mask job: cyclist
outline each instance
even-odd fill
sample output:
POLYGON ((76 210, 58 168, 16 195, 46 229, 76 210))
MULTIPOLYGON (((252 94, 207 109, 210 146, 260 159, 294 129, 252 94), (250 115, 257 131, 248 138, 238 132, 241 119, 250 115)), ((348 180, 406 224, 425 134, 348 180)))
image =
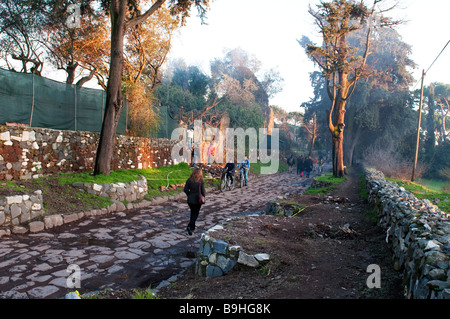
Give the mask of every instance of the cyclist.
POLYGON ((244 181, 244 186, 247 186, 248 180, 248 172, 250 168, 250 163, 247 155, 245 155, 243 159, 239 162, 238 167, 239 169, 243 169, 244 181))
POLYGON ((226 176, 229 176, 231 181, 231 184, 234 184, 234 178, 235 168, 235 164, 233 159, 230 159, 229 161, 222 170, 222 171, 226 172, 226 176))

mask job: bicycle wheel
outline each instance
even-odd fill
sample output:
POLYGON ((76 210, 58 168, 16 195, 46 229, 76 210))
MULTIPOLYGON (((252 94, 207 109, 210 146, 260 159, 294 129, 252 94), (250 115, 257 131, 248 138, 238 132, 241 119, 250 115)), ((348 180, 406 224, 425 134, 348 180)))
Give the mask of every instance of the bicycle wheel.
POLYGON ((227 182, 229 190, 232 191, 234 188, 234 181, 232 184, 232 181, 230 177, 228 179, 228 184, 227 182))
POLYGON ((222 178, 221 181, 220 188, 221 192, 224 192, 226 189, 227 185, 227 181, 226 177, 224 178, 222 178))
POLYGON ((244 184, 244 178, 242 170, 240 172, 240 188, 243 188, 244 184))

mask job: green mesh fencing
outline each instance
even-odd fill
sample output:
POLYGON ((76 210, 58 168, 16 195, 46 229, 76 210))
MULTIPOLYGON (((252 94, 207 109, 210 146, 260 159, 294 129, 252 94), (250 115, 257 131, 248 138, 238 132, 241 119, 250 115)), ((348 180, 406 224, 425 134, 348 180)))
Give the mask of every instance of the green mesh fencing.
MULTIPOLYGON (((0 68, 0 125, 8 122, 21 123, 34 127, 38 127, 64 130, 100 132, 103 119, 106 93, 102 90, 79 87, 51 80, 37 75, 12 72, 0 68)), ((127 126, 127 104, 125 100, 117 128, 117 134, 125 134, 127 126)))
POLYGON ((167 106, 160 106, 155 108, 158 113, 159 117, 159 122, 157 131, 151 134, 153 136, 151 137, 162 138, 171 138, 172 131, 177 128, 179 127, 179 125, 177 121, 170 116, 170 113, 167 106))

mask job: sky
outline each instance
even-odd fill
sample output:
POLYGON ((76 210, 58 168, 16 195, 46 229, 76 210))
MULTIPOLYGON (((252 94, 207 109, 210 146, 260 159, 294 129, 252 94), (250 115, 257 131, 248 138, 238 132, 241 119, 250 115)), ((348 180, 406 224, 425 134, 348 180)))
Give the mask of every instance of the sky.
MULTIPOLYGON (((181 58, 189 65, 195 65, 208 75, 210 62, 215 58, 223 58, 226 51, 239 47, 260 60, 262 71, 273 69, 279 72, 284 81, 282 91, 269 100, 270 105, 276 105, 288 111, 301 111, 300 106, 303 102, 307 102, 314 94, 309 80, 309 73, 318 69, 307 57, 303 49, 297 42, 304 34, 316 43, 320 43, 321 39, 312 17, 308 13, 309 3, 313 6, 320 1, 313 0, 213 0, 207 15, 207 25, 202 25, 195 12, 188 18, 187 25, 179 30, 173 38, 168 62, 181 58)), ((418 66, 412 73, 418 83, 423 69, 428 69, 450 38, 450 26, 448 18, 450 7, 450 0, 400 0, 399 8, 392 12, 393 16, 407 20, 404 24, 396 28, 405 42, 413 47, 410 57, 418 66)), ((434 82, 450 83, 450 44, 426 75, 425 85, 434 82)), ((415 88, 421 87, 419 82, 415 88)))

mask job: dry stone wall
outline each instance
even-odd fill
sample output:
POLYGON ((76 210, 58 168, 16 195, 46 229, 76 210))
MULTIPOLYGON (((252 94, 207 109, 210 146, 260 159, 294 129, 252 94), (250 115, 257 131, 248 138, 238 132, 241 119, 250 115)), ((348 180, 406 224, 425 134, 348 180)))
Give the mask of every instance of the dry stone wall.
POLYGON ((74 182, 72 186, 83 190, 91 194, 120 201, 126 201, 131 202, 144 199, 145 195, 146 195, 148 190, 147 182, 146 177, 140 176, 138 180, 127 183, 117 182, 119 183, 108 183, 100 184, 92 183, 74 182))
MULTIPOLYGON (((38 128, 0 126, 0 180, 13 180, 30 179, 62 172, 87 171, 93 171, 96 151, 99 138, 98 133, 66 131, 38 128)), ((172 147, 176 141, 168 139, 131 137, 119 135, 116 137, 115 150, 111 165, 113 170, 122 169, 138 169, 164 166, 173 164, 171 158, 172 147)))
POLYGON ((31 221, 40 218, 45 214, 43 203, 42 191, 38 190, 30 194, 7 196, 0 199, 0 237, 10 234, 10 228, 12 228, 15 233, 24 233, 29 230, 22 225, 31 224, 31 229, 35 231, 37 225, 31 221))
POLYGON ((417 299, 450 299, 450 222, 448 216, 428 200, 419 200, 412 194, 396 184, 385 179, 382 173, 373 169, 365 169, 366 186, 369 196, 369 201, 373 204, 378 215, 378 222, 386 231, 386 241, 392 244, 395 269, 404 271, 404 283, 406 287, 406 297, 417 299))

